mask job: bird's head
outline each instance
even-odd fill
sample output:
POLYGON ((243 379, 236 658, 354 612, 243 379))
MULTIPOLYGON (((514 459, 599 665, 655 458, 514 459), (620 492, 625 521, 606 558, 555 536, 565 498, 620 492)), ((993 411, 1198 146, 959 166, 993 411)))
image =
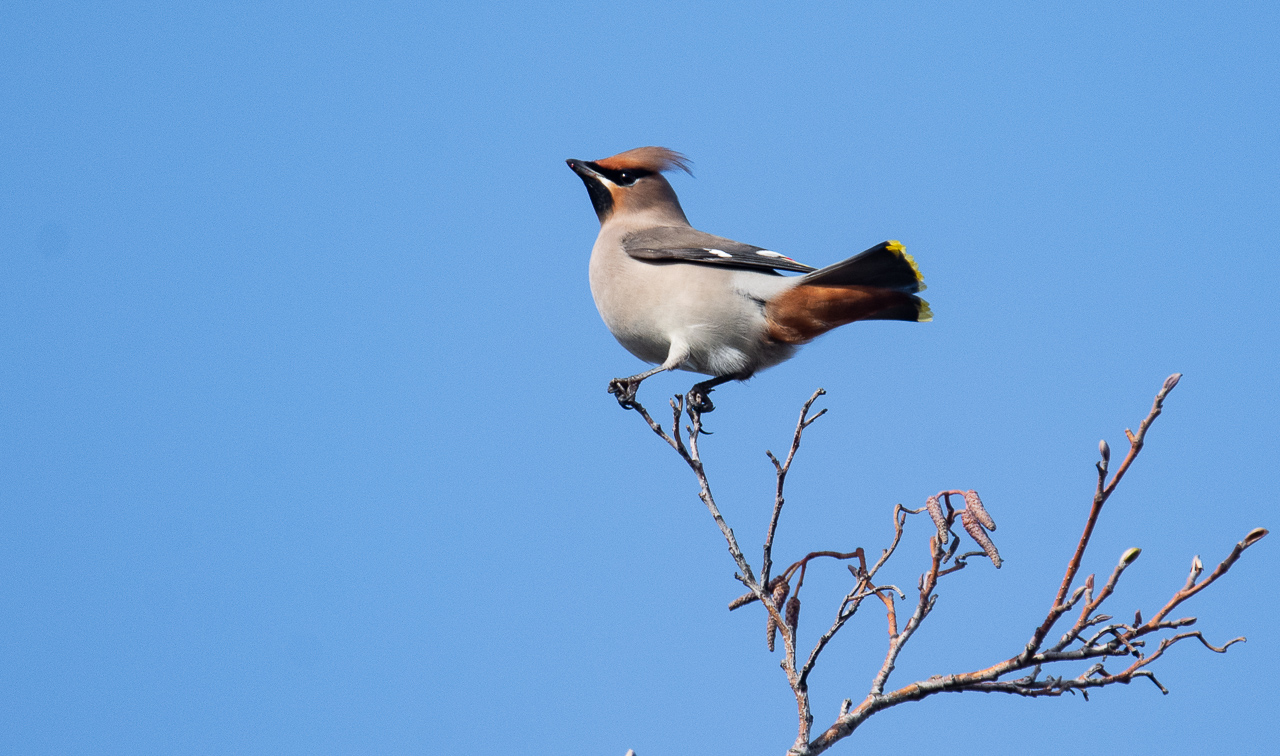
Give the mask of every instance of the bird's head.
POLYGON ((567 164, 584 181, 600 223, 605 223, 610 217, 648 212, 660 216, 669 216, 669 220, 688 224, 674 191, 661 173, 674 170, 683 170, 691 175, 688 159, 679 153, 662 147, 641 147, 596 161, 566 160, 567 164))

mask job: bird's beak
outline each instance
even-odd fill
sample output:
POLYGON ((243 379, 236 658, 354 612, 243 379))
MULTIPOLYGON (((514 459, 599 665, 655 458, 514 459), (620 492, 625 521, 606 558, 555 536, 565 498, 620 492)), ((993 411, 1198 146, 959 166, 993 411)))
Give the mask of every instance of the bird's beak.
POLYGON ((599 174, 587 165, 587 162, 575 159, 567 159, 566 163, 574 172, 584 179, 590 177, 601 178, 599 174))
POLYGON ((595 169, 590 162, 573 159, 569 159, 565 162, 580 178, 587 189, 597 215, 602 224, 613 213, 615 201, 610 188, 614 185, 595 169))

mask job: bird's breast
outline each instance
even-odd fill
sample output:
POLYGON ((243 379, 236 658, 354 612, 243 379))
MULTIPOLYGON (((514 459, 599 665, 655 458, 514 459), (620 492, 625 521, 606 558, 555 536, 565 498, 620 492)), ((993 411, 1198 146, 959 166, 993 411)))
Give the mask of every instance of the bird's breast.
POLYGON ((714 375, 754 371, 787 359, 792 349, 768 341, 763 303, 772 295, 790 285, 788 278, 750 271, 686 263, 654 263, 628 257, 619 241, 608 240, 603 233, 590 258, 590 281, 592 294, 602 319, 618 341, 635 356, 658 365, 666 360, 673 342, 685 346, 690 353, 684 369, 714 375))

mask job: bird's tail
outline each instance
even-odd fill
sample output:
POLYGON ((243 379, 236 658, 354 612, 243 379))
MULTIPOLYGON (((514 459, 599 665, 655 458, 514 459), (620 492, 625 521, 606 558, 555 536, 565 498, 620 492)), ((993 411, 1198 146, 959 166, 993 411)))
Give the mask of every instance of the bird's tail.
POLYGON ((804 343, 833 328, 859 320, 892 320, 923 322, 932 321, 932 312, 927 302, 914 294, 925 288, 922 275, 900 241, 886 241, 846 260, 800 277, 796 285, 766 303, 766 312, 771 338, 786 343, 804 343))
POLYGON ((886 241, 843 261, 820 269, 804 276, 801 283, 805 285, 830 286, 853 285, 889 289, 906 293, 916 293, 925 289, 923 278, 911 256, 906 253, 904 245, 897 241, 886 241))

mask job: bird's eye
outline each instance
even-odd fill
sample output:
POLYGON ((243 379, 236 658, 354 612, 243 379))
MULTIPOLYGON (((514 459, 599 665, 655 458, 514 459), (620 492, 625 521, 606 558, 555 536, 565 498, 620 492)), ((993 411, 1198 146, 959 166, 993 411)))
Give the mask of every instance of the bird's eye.
POLYGON ((652 175, 650 171, 640 168, 632 168, 607 170, 605 169, 599 172, 616 186, 629 187, 635 184, 638 180, 647 176, 652 175))

